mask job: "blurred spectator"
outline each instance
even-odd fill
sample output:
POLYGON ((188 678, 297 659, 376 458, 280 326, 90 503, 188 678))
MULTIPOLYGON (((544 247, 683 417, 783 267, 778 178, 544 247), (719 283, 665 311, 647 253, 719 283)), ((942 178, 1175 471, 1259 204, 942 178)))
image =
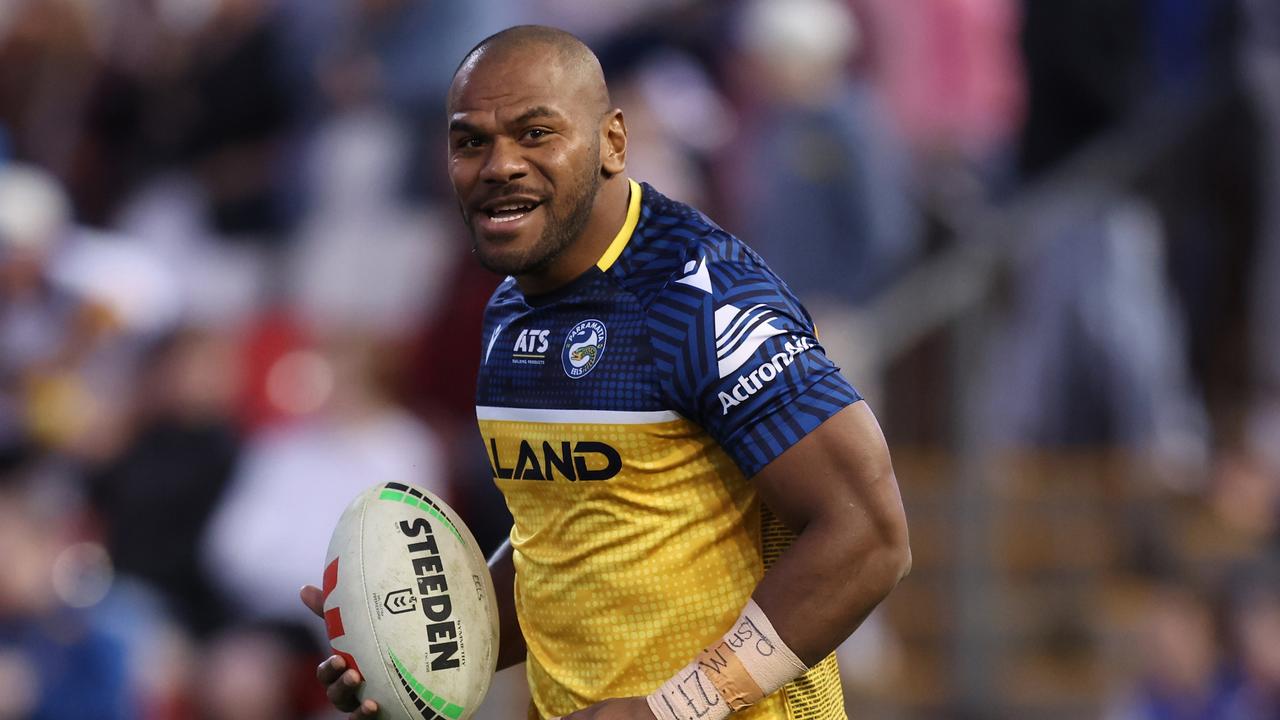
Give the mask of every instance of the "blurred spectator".
POLYGON ((1145 36, 1146 74, 1144 85, 1148 86, 1152 94, 1168 94, 1187 95, 1198 91, 1200 84, 1211 78, 1222 77, 1234 64, 1232 53, 1236 9, 1237 3, 1208 0, 1146 0, 1143 6, 1143 28, 1145 36))
POLYGON ((444 181, 444 138, 434 133, 443 114, 444 97, 460 59, 479 40, 510 25, 519 24, 529 18, 525 3, 502 0, 346 0, 325 11, 317 11, 309 0, 286 0, 290 13, 323 18, 314 38, 322 44, 313 70, 318 73, 320 90, 331 96, 333 71, 354 63, 363 69, 380 105, 413 131, 408 137, 406 177, 395 187, 419 198, 424 194, 438 196, 450 193, 444 181))
POLYGON ((306 168, 313 205, 301 222, 290 260, 294 301, 309 328, 323 332, 360 330, 370 336, 387 340, 403 337, 438 309, 447 288, 447 270, 466 247, 441 228, 455 221, 440 208, 410 205, 404 198, 403 183, 413 158, 409 139, 395 118, 366 100, 355 100, 326 121, 313 138, 306 168))
POLYGON ((1243 719, 1280 717, 1280 583, 1273 568, 1263 570, 1249 580, 1239 589, 1233 605, 1231 622, 1234 644, 1238 648, 1240 672, 1243 680, 1235 697, 1229 717, 1243 719))
POLYGON ((179 313, 175 283, 165 267, 130 241, 75 227, 70 221, 70 210, 63 190, 47 173, 27 165, 0 165, 0 435, 28 431, 46 443, 81 454, 102 456, 114 442, 114 420, 128 400, 133 343, 166 328, 179 313))
POLYGON ((1066 3, 1023 0, 1023 25, 1022 42, 1027 71, 1028 91, 1027 115, 1020 144, 1020 169, 1028 179, 1055 165, 1100 132, 1117 124, 1141 96, 1143 33, 1141 0, 1075 0, 1066 3))
POLYGON ((148 3, 125 0, 103 4, 110 21, 103 26, 116 34, 85 115, 85 155, 79 175, 88 187, 72 186, 80 206, 91 222, 108 223, 131 191, 153 174, 181 167, 197 176, 208 199, 208 221, 220 234, 271 242, 288 223, 279 164, 296 114, 286 82, 280 24, 274 0, 220 0, 148 3))
POLYGON ((278 19, 267 0, 216 0, 205 21, 190 33, 185 77, 177 78, 178 86, 189 94, 180 137, 182 156, 196 167, 211 202, 213 226, 224 234, 256 236, 269 241, 287 226, 277 181, 279 153, 291 117, 279 54, 278 19))
POLYGON ((235 331, 253 321, 265 305, 277 299, 279 284, 274 278, 277 250, 247 244, 229 242, 207 223, 208 205, 197 181, 187 174, 178 172, 159 175, 145 182, 122 206, 115 226, 127 237, 136 238, 141 249, 169 269, 181 282, 176 289, 181 321, 186 325, 235 331))
POLYGON ((704 68, 691 55, 669 47, 651 48, 619 77, 609 79, 611 98, 615 105, 624 109, 628 133, 628 173, 633 177, 651 183, 669 197, 700 207, 707 207, 712 201, 705 165, 711 157, 725 148, 735 133, 736 117, 704 68))
POLYGON ((353 17, 345 27, 359 32, 358 44, 368 48, 378 60, 380 81, 385 98, 391 106, 410 117, 430 122, 441 116, 443 99, 459 61, 471 47, 485 37, 505 27, 520 23, 525 16, 520 4, 507 0, 435 0, 427 4, 410 0, 357 0, 349 4, 353 17))
POLYGON ((926 0, 906 3, 895 0, 855 0, 854 5, 866 21, 867 70, 883 91, 897 128, 915 151, 928 155, 958 156, 976 163, 988 163, 1005 151, 1018 130, 1025 104, 1021 58, 1017 50, 1021 14, 1016 0, 926 0))
POLYGON ((1182 351, 1185 342, 1178 307, 1163 271, 1163 229, 1152 208, 1135 199, 1110 199, 1095 207, 1063 198, 1039 214, 1031 250, 1018 258, 1012 272, 1015 294, 991 352, 989 400, 996 416, 992 426, 1005 443, 1013 446, 1082 447, 1116 444, 1139 451, 1165 473, 1165 481, 1199 483, 1208 466, 1208 423, 1182 351))
POLYGON ((51 258, 66 232, 70 210, 65 197, 49 176, 35 168, 8 165, 0 166, 0 294, 4 298, 0 306, 0 434, 6 441, 27 434, 31 418, 27 395, 38 374, 76 363, 81 355, 105 329, 101 309, 90 306, 67 289, 53 284, 48 271, 51 258))
POLYGON ((1227 718, 1260 716, 1235 716, 1228 713, 1235 685, 1221 658, 1211 609, 1206 601, 1187 588, 1175 586, 1154 588, 1140 631, 1141 674, 1132 695, 1113 707, 1107 715, 1108 720, 1219 720, 1227 718))
POLYGON ((152 350, 143 370, 140 401, 131 438, 120 454, 94 474, 92 499, 105 527, 107 546, 120 573, 143 579, 166 597, 173 613, 189 629, 202 637, 226 621, 228 609, 208 577, 198 549, 208 518, 233 474, 240 444, 232 423, 234 402, 238 389, 234 348, 228 340, 218 335, 189 330, 172 335, 152 350))
POLYGON ((347 505, 357 494, 373 484, 392 481, 416 483, 448 499, 441 447, 431 430, 389 402, 374 345, 357 337, 331 339, 325 347, 293 351, 277 361, 267 375, 267 394, 294 419, 283 426, 265 429, 249 441, 228 492, 216 509, 204 540, 204 553, 220 586, 226 590, 244 618, 296 619, 319 629, 318 621, 298 600, 298 588, 318 581, 332 528, 347 505))
POLYGON ((847 75, 851 59, 860 49, 863 30, 848 7, 837 0, 761 0, 742 5, 735 36, 739 54, 729 66, 743 117, 723 170, 734 223, 727 223, 756 251, 799 297, 814 318, 827 353, 850 374, 864 395, 876 396, 873 359, 867 354, 872 342, 856 324, 852 311, 865 304, 909 266, 923 248, 910 183, 910 163, 900 139, 893 133, 875 88, 860 78, 847 75))
POLYGON ((324 658, 314 639, 297 628, 281 624, 255 623, 240 626, 221 634, 212 640, 205 653, 204 666, 219 668, 219 672, 208 674, 196 690, 199 720, 300 720, 317 717, 320 710, 329 705, 314 677, 315 667, 324 658))
MULTIPOLYGON (((480 365, 482 349, 481 327, 485 306, 501 278, 482 268, 469 253, 459 253, 445 276, 452 280, 443 294, 448 301, 409 336, 402 352, 396 355, 393 367, 397 396, 440 436, 441 444, 447 454, 448 484, 456 508, 486 552, 494 551, 509 535, 512 521, 500 492, 490 478, 492 474, 488 453, 476 440, 474 379, 480 365)), ((466 247, 466 240, 460 237, 451 240, 459 250, 466 247)))
POLYGON ((536 9, 537 21, 561 27, 582 37, 590 44, 603 38, 621 33, 657 16, 661 17, 673 15, 676 11, 700 4, 700 0, 654 0, 641 4, 620 0, 600 0, 586 4, 570 0, 535 0, 529 4, 536 9))
POLYGON ((92 597, 81 596, 72 571, 77 506, 61 494, 67 487, 44 473, 43 458, 34 447, 9 443, 0 452, 0 548, 4 549, 6 568, 0 575, 0 718, 7 720, 123 720, 136 717, 124 647, 95 626, 94 610, 76 606, 93 605, 105 590, 101 587, 90 590, 92 597))
POLYGON ((858 48, 861 29, 849 9, 835 0, 763 0, 745 5, 738 37, 743 55, 742 72, 750 78, 749 117, 733 150, 741 154, 744 170, 736 174, 735 198, 744 238, 819 316, 825 306, 838 308, 864 302, 905 266, 918 250, 914 211, 910 202, 906 156, 889 127, 874 91, 864 83, 846 77, 845 68, 858 48))
POLYGON ((83 149, 82 137, 84 116, 98 72, 104 32, 109 25, 103 21, 112 13, 106 4, 84 3, 73 0, 8 0, 0 12, 0 67, 23 71, 0 73, 0 127, 6 127, 11 137, 15 156, 41 165, 63 181, 70 180, 76 173, 83 149))
POLYGON ((1257 260, 1252 276, 1251 323, 1252 363, 1249 369, 1253 378, 1248 435, 1248 447, 1263 466, 1264 481, 1280 493, 1280 281, 1280 182, 1280 6, 1266 0, 1250 0, 1244 4, 1247 11, 1248 42, 1245 46, 1243 64, 1261 129, 1262 172, 1257 260))

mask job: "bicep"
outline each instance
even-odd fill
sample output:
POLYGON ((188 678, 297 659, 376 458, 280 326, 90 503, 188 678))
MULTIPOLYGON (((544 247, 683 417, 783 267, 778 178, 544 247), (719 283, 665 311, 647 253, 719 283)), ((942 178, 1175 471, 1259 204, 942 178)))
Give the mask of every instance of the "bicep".
POLYGON ((880 534, 905 533, 905 520, 887 445, 877 422, 866 402, 858 401, 837 412, 758 472, 752 479, 766 504, 789 527, 798 534, 814 521, 829 520, 843 524, 855 524, 880 534))

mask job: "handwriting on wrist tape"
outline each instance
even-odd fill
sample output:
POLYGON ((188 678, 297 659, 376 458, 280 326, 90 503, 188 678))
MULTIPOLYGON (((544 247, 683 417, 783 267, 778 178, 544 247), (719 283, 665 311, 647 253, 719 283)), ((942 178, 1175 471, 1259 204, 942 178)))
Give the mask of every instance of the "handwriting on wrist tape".
POLYGON ((788 658, 789 650, 774 635, 765 617, 764 628, 749 616, 750 607, 721 639, 706 649, 689 665, 674 676, 649 698, 651 708, 661 720, 722 720, 732 712, 748 707, 762 700, 766 694, 781 687, 796 668, 802 673, 804 668, 788 658), (785 668, 778 673, 780 663, 785 668), (749 667, 760 676, 753 675, 749 667))
POLYGON ((761 631, 749 617, 742 617, 740 622, 731 635, 727 635, 722 639, 721 644, 728 643, 736 651, 745 648, 753 650, 762 657, 768 657, 774 654, 776 647, 774 641, 761 631), (754 638, 756 642, 748 644, 754 638))
MULTIPOLYGON (((699 719, 703 718, 723 704, 722 699, 716 688, 709 681, 700 670, 698 663, 687 666, 686 671, 677 675, 660 696, 662 702, 673 717, 699 719), (683 711, 686 707, 692 714, 683 711)), ((715 715, 728 714, 725 709, 715 715)))
POLYGON ((738 653, 754 653, 760 657, 772 656, 776 649, 773 642, 748 618, 744 617, 737 627, 725 635, 720 642, 706 649, 698 658, 698 665, 733 711, 747 707, 763 699, 765 693, 747 669, 738 653))
POLYGON ((692 711, 691 718, 702 719, 723 701, 730 711, 736 711, 761 701, 765 693, 743 664, 739 653, 754 653, 762 658, 772 656, 776 651, 776 645, 748 618, 742 618, 738 626, 724 636, 719 642, 704 650, 687 670, 676 677, 672 692, 663 693, 662 699, 673 714, 683 717, 687 715, 676 709, 692 711))

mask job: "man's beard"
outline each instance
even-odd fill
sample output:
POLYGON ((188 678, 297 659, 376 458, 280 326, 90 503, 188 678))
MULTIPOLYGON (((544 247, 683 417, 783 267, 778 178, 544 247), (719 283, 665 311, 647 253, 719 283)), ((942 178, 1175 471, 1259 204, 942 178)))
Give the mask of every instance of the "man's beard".
MULTIPOLYGON (((475 231, 472 227, 474 253, 482 266, 494 273, 515 276, 540 273, 548 268, 581 234, 590 217, 601 182, 599 167, 589 166, 574 185, 568 198, 568 206, 562 214, 555 209, 552 202, 540 206, 546 213, 543 231, 532 247, 517 257, 503 257, 486 253, 475 238, 475 231)), ((591 156, 599 157, 597 150, 591 156)))

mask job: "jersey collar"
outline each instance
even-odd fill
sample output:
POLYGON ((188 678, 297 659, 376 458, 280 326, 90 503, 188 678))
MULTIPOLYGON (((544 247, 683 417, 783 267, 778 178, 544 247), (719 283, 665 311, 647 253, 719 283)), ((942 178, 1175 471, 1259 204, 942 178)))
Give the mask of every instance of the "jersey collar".
POLYGON ((633 234, 640 218, 642 188, 635 180, 628 178, 630 196, 628 210, 624 224, 596 264, 601 271, 606 271, 614 264, 625 248, 633 234))

